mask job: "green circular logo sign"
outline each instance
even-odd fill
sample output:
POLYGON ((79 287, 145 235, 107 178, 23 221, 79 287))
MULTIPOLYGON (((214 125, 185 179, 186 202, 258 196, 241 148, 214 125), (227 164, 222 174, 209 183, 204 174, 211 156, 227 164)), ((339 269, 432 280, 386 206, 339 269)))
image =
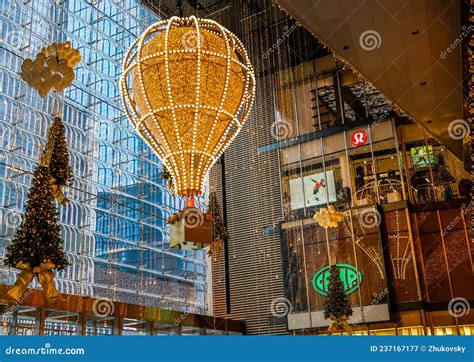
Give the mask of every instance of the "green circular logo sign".
MULTIPOLYGON (((339 275, 342 282, 344 286, 344 290, 346 295, 350 294, 357 290, 362 282, 362 274, 357 270, 355 266, 347 264, 336 264, 336 266, 339 270, 339 275)), ((326 266, 318 270, 315 274, 312 279, 312 285, 315 291, 319 294, 323 296, 327 297, 330 275, 330 266, 326 266)))

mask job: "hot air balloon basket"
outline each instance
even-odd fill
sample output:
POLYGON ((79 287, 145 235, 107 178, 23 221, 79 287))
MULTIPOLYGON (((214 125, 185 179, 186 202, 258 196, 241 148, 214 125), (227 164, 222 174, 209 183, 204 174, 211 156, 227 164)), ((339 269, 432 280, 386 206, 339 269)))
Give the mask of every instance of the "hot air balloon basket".
POLYGON ((201 212, 194 208, 189 208, 172 215, 168 220, 168 223, 170 227, 170 247, 172 248, 186 250, 199 250, 212 244, 212 237, 213 219, 211 214, 201 212))

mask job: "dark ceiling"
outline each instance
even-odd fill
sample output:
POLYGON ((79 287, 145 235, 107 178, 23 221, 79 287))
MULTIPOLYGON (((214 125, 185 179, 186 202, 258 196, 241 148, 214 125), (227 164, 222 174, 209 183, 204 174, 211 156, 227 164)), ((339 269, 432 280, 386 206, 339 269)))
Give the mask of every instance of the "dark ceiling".
MULTIPOLYGON (((329 51, 322 46, 311 34, 302 27, 296 27, 294 31, 288 32, 295 22, 274 6, 270 0, 249 0, 245 1, 227 0, 140 0, 146 5, 151 8, 162 18, 169 18, 173 16, 194 16, 215 20, 233 32, 242 39, 244 33, 252 29, 252 35, 262 40, 263 48, 268 48, 287 32, 288 36, 285 42, 290 58, 286 64, 292 66, 300 64, 316 58, 328 55, 329 51)), ((281 70, 266 67, 265 73, 281 70)))

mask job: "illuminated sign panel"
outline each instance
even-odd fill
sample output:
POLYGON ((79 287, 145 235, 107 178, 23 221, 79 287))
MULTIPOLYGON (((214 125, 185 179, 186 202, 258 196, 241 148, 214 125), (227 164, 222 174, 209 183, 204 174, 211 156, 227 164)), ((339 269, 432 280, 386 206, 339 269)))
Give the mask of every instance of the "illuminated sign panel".
MULTIPOLYGON (((336 266, 339 270, 339 275, 342 282, 343 282, 345 294, 347 295, 352 293, 357 290, 362 282, 362 274, 355 268, 357 267, 347 264, 336 264, 336 266)), ((315 291, 319 294, 323 296, 327 297, 330 275, 330 266, 326 266, 318 270, 313 277, 312 281, 312 285, 315 291)))
POLYGON ((352 134, 352 139, 351 137, 352 144, 354 147, 358 147, 364 145, 367 141, 367 134, 363 131, 357 131, 352 134))

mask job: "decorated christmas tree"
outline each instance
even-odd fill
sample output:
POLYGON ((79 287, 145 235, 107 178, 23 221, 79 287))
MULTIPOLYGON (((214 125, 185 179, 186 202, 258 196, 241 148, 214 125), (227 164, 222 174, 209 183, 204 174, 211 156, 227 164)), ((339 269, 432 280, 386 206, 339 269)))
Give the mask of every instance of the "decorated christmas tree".
POLYGON ((330 334, 340 329, 345 331, 350 334, 352 333, 347 321, 349 316, 353 313, 348 296, 345 295, 343 282, 340 280, 339 270, 336 265, 332 265, 330 269, 330 274, 328 288, 328 295, 324 307, 324 315, 325 319, 331 318, 332 322, 327 331, 330 334))
POLYGON ((10 244, 7 249, 7 253, 4 263, 8 266, 21 270, 13 287, 7 292, 7 296, 18 302, 35 276, 41 285, 49 302, 53 302, 59 298, 59 294, 53 283, 54 275, 52 270, 63 270, 69 263, 65 257, 65 253, 62 247, 61 229, 58 223, 55 197, 62 205, 68 201, 60 189, 72 179, 72 171, 69 161, 67 146, 63 124, 61 119, 56 117, 49 131, 48 142, 33 176, 32 184, 28 194, 23 221, 16 231, 10 244))
POLYGON ((52 162, 50 162, 49 167, 50 175, 55 178, 60 185, 65 185, 70 184, 73 176, 72 168, 70 164, 68 152, 67 143, 65 132, 65 127, 60 117, 55 117, 49 133, 48 139, 54 138, 54 145, 51 157, 52 162))
POLYGON ((70 164, 65 133, 65 128, 61 118, 55 117, 48 136, 48 144, 42 158, 41 162, 45 165, 49 165, 51 193, 63 206, 68 200, 64 195, 62 191, 62 187, 71 183, 73 174, 70 164))
POLYGON ((217 191, 213 188, 211 188, 209 196, 209 202, 207 212, 211 214, 213 218, 212 238, 213 242, 211 250, 210 249, 209 254, 218 253, 224 243, 226 243, 228 239, 228 232, 224 222, 220 206, 218 202, 217 191))
POLYGON ((343 283, 340 278, 339 274, 339 270, 336 265, 332 265, 330 269, 330 275, 328 287, 328 296, 324 308, 324 316, 326 320, 332 316, 339 318, 343 316, 347 317, 352 315, 352 309, 347 295, 345 295, 343 283))
POLYGON ((60 227, 57 221, 57 213, 53 195, 49 192, 50 184, 50 176, 48 168, 44 166, 38 166, 33 176, 32 186, 29 191, 24 218, 23 221, 17 230, 7 251, 5 265, 13 267, 17 267, 19 262, 27 264, 32 268, 37 267, 49 261, 53 263, 55 269, 62 270, 68 263, 64 255, 64 251, 61 246, 63 242, 60 235, 60 227))

